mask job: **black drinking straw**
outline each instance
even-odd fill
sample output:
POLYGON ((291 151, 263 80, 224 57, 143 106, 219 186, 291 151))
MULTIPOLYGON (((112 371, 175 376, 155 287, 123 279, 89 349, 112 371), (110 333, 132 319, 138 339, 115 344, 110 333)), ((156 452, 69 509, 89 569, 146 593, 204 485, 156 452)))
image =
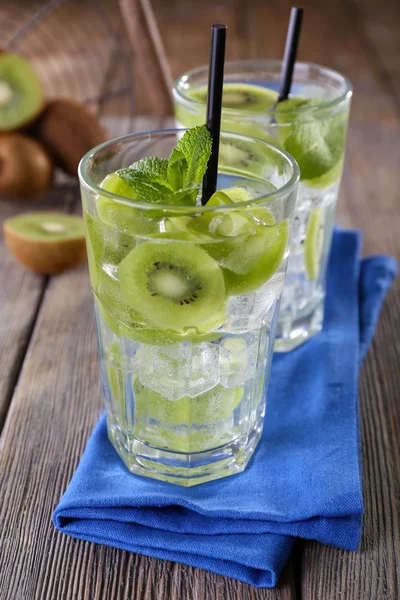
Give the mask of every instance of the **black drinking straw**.
POLYGON ((297 50, 300 36, 304 9, 300 8, 292 8, 290 18, 286 42, 282 69, 278 102, 280 102, 287 99, 290 93, 292 82, 293 72, 297 54, 297 50))
POLYGON ((209 68, 207 108, 206 124, 211 134, 212 140, 212 148, 206 173, 203 180, 202 203, 204 206, 216 190, 220 134, 224 68, 226 33, 226 25, 222 24, 214 24, 212 27, 211 48, 209 68))

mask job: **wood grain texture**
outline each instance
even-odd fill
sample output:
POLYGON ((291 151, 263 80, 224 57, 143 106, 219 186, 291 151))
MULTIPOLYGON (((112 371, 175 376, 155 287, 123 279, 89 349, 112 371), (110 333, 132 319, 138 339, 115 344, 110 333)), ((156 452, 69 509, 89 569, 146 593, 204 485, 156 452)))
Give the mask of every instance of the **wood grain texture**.
POLYGON ((172 115, 172 101, 171 97, 172 79, 169 66, 152 8, 149 0, 118 0, 124 20, 128 36, 135 55, 137 67, 141 74, 142 85, 146 92, 147 106, 147 113, 158 116, 172 115))
POLYGON ((0 432, 3 425, 18 376, 47 282, 47 278, 31 272, 18 264, 5 247, 2 225, 3 221, 20 213, 30 211, 51 209, 66 210, 70 208, 71 198, 68 187, 59 190, 56 194, 52 193, 45 201, 38 203, 14 201, 0 198, 0 220, 1 224, 0 241, 0 298, 1 314, 0 337, 1 358, 0 363, 0 432))

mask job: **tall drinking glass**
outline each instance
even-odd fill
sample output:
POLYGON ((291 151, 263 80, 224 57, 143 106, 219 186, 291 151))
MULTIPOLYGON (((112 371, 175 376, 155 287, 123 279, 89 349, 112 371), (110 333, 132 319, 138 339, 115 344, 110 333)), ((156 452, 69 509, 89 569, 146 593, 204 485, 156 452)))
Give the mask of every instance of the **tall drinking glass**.
POLYGON ((222 144, 238 144, 260 157, 258 174, 245 167, 233 170, 222 154, 219 162, 217 188, 226 190, 206 205, 182 206, 148 203, 109 193, 99 185, 107 175, 146 156, 168 157, 183 131, 167 130, 131 135, 99 146, 84 157, 79 168, 84 216, 86 227, 91 286, 93 290, 109 438, 130 472, 188 486, 234 474, 244 469, 259 441, 263 425, 267 390, 277 319, 290 247, 299 170, 291 156, 266 142, 231 133, 222 133, 222 144), (218 202, 228 194, 235 200, 227 204, 218 202))
MULTIPOLYGON (((327 265, 332 236, 335 209, 341 178, 352 89, 348 80, 342 75, 330 69, 308 63, 296 63, 290 100, 276 105, 282 66, 281 61, 262 61, 226 62, 225 69, 222 126, 224 130, 239 133, 274 142, 294 157, 300 168, 300 180, 292 240, 292 246, 285 287, 283 294, 275 349, 284 351, 293 349, 319 331, 322 327, 327 265)), ((208 67, 201 67, 186 73, 177 80, 173 91, 177 127, 191 127, 204 122, 207 91, 208 67)), ((238 145, 222 147, 222 155, 232 168, 245 165, 249 172, 258 170, 258 155, 250 156, 238 145)))

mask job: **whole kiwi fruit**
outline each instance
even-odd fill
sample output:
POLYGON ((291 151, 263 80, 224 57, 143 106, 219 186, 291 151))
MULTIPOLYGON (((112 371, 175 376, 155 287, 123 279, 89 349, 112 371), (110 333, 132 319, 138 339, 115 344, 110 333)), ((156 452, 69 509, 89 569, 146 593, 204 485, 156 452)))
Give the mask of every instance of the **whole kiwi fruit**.
POLYGON ((41 198, 47 193, 51 186, 53 178, 53 162, 48 153, 41 144, 25 135, 17 133, 0 134, 0 194, 18 198, 37 200, 41 198))
POLYGON ((107 132, 97 118, 83 105, 73 100, 67 99, 55 99, 48 103, 41 117, 35 126, 34 133, 37 138, 49 151, 54 157, 56 164, 62 168, 65 172, 71 175, 76 175, 79 163, 84 154, 93 147, 107 140, 107 132))

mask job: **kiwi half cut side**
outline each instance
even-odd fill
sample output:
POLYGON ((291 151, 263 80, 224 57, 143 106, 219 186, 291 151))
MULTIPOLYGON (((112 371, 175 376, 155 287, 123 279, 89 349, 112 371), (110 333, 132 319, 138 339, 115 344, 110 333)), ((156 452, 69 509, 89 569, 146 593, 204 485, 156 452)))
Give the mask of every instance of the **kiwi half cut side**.
POLYGON ((179 329, 188 326, 194 326, 211 318, 219 308, 225 299, 225 287, 223 275, 217 263, 205 252, 197 246, 176 242, 160 243, 144 242, 130 252, 118 267, 118 275, 122 294, 129 305, 152 323, 164 328, 179 329))
POLYGON ((307 277, 309 281, 313 281, 317 279, 319 275, 320 269, 321 256, 323 245, 323 229, 321 209, 317 208, 312 212, 307 226, 306 235, 304 243, 304 263, 307 277))
MULTIPOLYGON (((222 105, 224 109, 239 110, 246 112, 263 113, 274 106, 278 98, 278 94, 274 91, 265 87, 252 84, 242 83, 225 83, 223 87, 223 92, 222 105)), ((202 86, 193 89, 189 92, 190 98, 206 104, 208 90, 207 86, 202 86)))
POLYGON ((24 58, 18 55, 9 53, 0 53, 0 131, 5 132, 21 128, 34 120, 40 112, 43 106, 43 91, 39 78, 30 63, 24 58))
POLYGON ((37 212, 24 214, 9 219, 4 222, 4 232, 6 245, 15 258, 25 266, 34 271, 43 274, 53 275, 75 267, 86 260, 86 248, 83 222, 81 218, 60 213, 37 212))

